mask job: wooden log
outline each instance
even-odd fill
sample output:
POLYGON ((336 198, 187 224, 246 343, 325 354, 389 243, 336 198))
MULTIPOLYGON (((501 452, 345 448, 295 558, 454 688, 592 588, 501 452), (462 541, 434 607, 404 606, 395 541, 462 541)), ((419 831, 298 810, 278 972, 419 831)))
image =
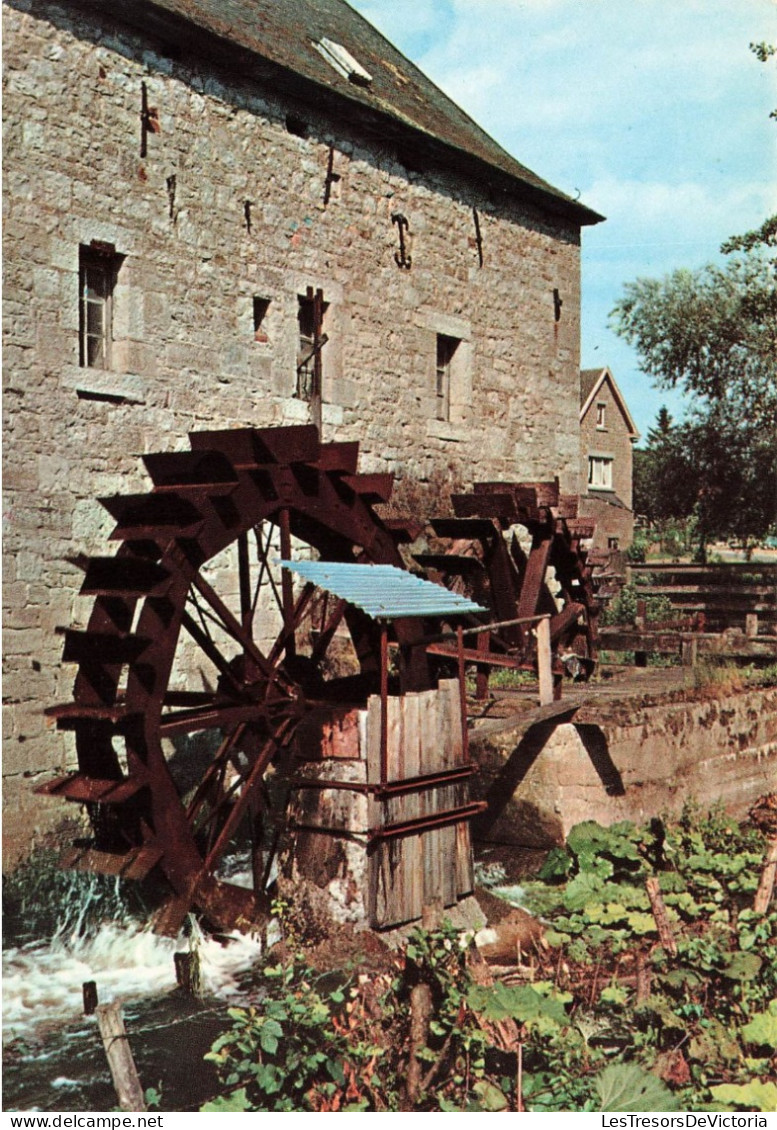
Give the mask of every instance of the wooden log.
POLYGON ((753 908, 755 913, 763 916, 768 910, 773 894, 777 872, 777 837, 772 837, 769 842, 753 908))
POLYGON ((121 1010, 119 1004, 97 1005, 95 1013, 121 1111, 144 1112, 148 1109, 145 1103, 144 1094, 130 1048, 121 1010))
POLYGON ((641 951, 637 953, 636 964, 636 1002, 638 1005, 645 1002, 651 993, 651 979, 650 972, 646 964, 644 955, 641 951))
POLYGON ((673 956, 677 955, 677 945, 669 921, 657 877, 651 876, 646 879, 646 888, 650 902, 653 915, 657 928, 661 944, 667 952, 673 956))
POLYGON ((430 986, 422 982, 413 986, 410 993, 410 1052, 407 1073, 407 1096, 411 1109, 420 1095, 422 1076, 422 1062, 419 1058, 419 1052, 427 1045, 427 1033, 432 1010, 432 998, 430 986))
POLYGON ((83 1007, 85 1015, 93 1015, 98 1005, 98 995, 96 981, 83 982, 82 988, 83 998, 83 1007))

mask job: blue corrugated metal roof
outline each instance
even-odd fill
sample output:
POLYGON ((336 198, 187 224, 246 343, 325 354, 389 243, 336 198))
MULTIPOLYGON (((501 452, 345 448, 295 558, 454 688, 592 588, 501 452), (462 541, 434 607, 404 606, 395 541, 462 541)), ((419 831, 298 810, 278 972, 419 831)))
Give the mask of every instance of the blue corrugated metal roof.
POLYGON ((478 604, 441 586, 425 580, 395 566, 347 563, 284 560, 279 563, 306 580, 353 604, 377 619, 393 619, 403 617, 432 617, 487 611, 478 604))

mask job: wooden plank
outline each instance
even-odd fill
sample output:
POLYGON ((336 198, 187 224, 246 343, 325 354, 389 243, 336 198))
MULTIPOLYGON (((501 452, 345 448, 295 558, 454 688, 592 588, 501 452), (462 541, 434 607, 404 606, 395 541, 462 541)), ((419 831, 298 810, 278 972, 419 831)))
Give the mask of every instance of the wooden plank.
POLYGON ((130 1048, 120 1006, 116 1004, 96 1006, 95 1013, 119 1103, 120 1109, 125 1111, 140 1112, 146 1111, 143 1089, 140 1082, 130 1048))
MULTIPOLYGON (((404 774, 407 779, 419 775, 420 758, 419 735, 419 693, 409 693, 404 700, 403 759, 404 774)), ((421 911, 415 891, 419 864, 419 836, 408 836, 403 838, 403 920, 409 920, 418 916, 421 911)), ((418 814, 418 798, 414 792, 406 796, 404 811, 408 819, 414 819, 418 814)))
MULTIPOLYGON (((365 731, 365 749, 364 753, 367 765, 367 783, 378 784, 380 779, 381 702, 379 696, 370 696, 367 705, 365 731)), ((382 900, 379 894, 381 871, 381 844, 377 843, 370 851, 368 874, 368 910, 369 918, 373 926, 382 925, 382 900)), ((380 827, 383 822, 383 804, 370 795, 367 803, 368 827, 380 827)))
MULTIPOLYGON (((406 846, 404 836, 388 840, 385 845, 386 855, 387 917, 392 922, 402 921, 404 917, 405 889, 405 864, 406 846)), ((388 732, 389 750, 389 781, 401 780, 406 777, 405 760, 405 721, 406 697, 389 698, 389 728, 388 732)), ((405 819, 406 797, 401 795, 395 798, 391 804, 392 820, 401 821, 405 819)))

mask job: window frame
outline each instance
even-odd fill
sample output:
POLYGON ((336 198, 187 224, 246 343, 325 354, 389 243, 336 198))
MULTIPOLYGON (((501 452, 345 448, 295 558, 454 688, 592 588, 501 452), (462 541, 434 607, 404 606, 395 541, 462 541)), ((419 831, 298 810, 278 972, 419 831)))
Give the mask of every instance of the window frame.
POLYGON ((607 407, 606 402, 596 402, 596 426, 597 430, 607 430, 606 415, 606 409, 607 407))
POLYGON ((588 459, 588 487, 593 490, 608 491, 613 491, 613 474, 614 456, 589 454, 588 459), (596 479, 602 480, 597 483, 596 479))
POLYGON ((437 420, 450 422, 451 416, 451 384, 452 366, 458 350, 463 340, 452 335, 438 332, 436 336, 436 359, 435 366, 436 382, 435 386, 436 416, 437 420))
POLYGON ((101 247, 94 244, 79 247, 79 364, 80 368, 108 371, 112 369, 113 353, 113 307, 114 293, 122 257, 117 254, 112 246, 101 247), (91 328, 90 311, 99 310, 101 326, 98 333, 91 328), (100 286, 94 288, 95 295, 88 294, 90 274, 100 276, 100 286), (89 342, 99 342, 99 353, 93 356, 89 342))

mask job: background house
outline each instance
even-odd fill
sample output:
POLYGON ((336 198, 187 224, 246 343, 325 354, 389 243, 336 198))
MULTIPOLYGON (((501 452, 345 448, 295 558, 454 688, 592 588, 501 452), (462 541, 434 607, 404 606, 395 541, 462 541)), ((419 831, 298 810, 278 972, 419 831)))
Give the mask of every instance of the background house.
POLYGON ((632 543, 634 522, 633 506, 633 447, 639 436, 625 401, 609 368, 583 370, 580 375, 580 451, 581 455, 580 478, 580 513, 596 520, 594 547, 599 548, 625 549, 632 543))
POLYGON ((61 662, 61 628, 84 621, 80 571, 64 559, 76 551, 104 554, 112 521, 94 500, 99 496, 147 489, 140 452, 185 449, 190 429, 317 422, 327 439, 360 440, 363 470, 392 472, 421 491, 483 479, 560 479, 566 493, 578 489, 579 261, 581 227, 602 219, 516 162, 342 0, 232 0, 227 21, 221 0, 140 0, 114 6, 88 1, 8 0, 4 3, 5 117, 5 671, 4 771, 8 862, 53 819, 53 804, 40 804, 30 791, 37 778, 61 767, 63 742, 45 727, 43 707, 68 698, 74 672, 61 662))

